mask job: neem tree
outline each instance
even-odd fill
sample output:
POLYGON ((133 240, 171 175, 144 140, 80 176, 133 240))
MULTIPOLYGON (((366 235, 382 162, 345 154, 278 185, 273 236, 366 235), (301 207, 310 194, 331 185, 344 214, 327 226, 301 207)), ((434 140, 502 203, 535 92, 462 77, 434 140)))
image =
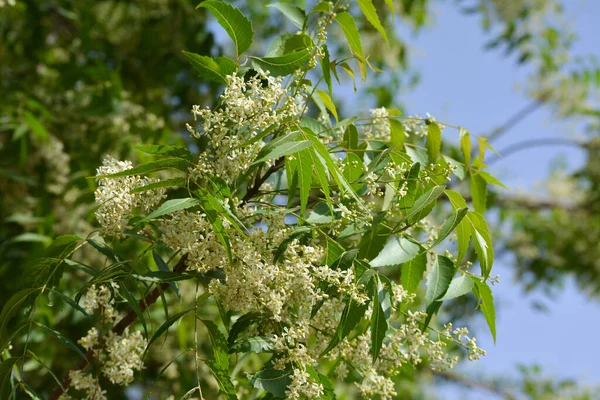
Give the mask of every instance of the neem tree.
MULTIPOLYGON (((464 358, 475 360, 485 353, 465 329, 432 320, 446 300, 473 293, 495 339, 495 312, 490 288, 493 248, 485 218, 487 185, 500 183, 485 171, 484 157, 489 144, 479 137, 474 152, 468 131, 430 118, 406 117, 396 110, 381 108, 341 119, 334 104, 334 81, 342 73, 367 79, 368 62, 354 18, 344 2, 321 2, 309 11, 282 4, 274 6, 298 27, 298 32, 279 35, 263 57, 245 54, 252 44, 253 25, 239 10, 224 2, 208 0, 198 5, 211 13, 236 45, 232 57, 185 54, 202 77, 225 87, 212 108, 193 107, 189 146, 143 145, 136 149, 155 158, 138 166, 107 155, 97 172, 96 217, 101 229, 84 239, 73 235, 56 237, 36 266, 28 287, 11 296, 0 314, 1 347, 7 356, 0 366, 0 398, 103 399, 122 395, 119 386, 144 391, 151 398, 217 398, 318 398, 331 399, 342 393, 350 398, 395 398, 404 380, 420 369, 445 370, 464 358), (61 378, 37 352, 44 344, 35 339, 40 333, 57 339, 74 357, 69 371, 61 378), (87 327, 77 337, 55 330, 53 323, 64 318, 85 319, 87 327), (326 46, 329 27, 340 26, 351 52, 326 46), (442 155, 442 133, 459 139, 462 154, 442 155), (137 259, 123 259, 119 254, 122 248, 137 249, 137 259), (464 260, 470 248, 477 254, 479 269, 464 260), (85 260, 102 257, 103 269, 91 268, 85 260), (73 277, 65 287, 59 278, 67 274, 73 277), (53 302, 70 306, 55 312, 53 302), (461 193, 468 191, 472 210, 461 193)), ((388 37, 370 0, 358 0, 361 11, 386 42, 388 37)))

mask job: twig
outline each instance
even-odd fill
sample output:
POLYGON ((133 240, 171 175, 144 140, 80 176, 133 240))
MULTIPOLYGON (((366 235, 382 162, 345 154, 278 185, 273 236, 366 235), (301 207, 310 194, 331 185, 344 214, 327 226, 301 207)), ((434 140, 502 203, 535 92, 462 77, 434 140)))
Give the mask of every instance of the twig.
POLYGON ((468 377, 447 371, 438 371, 433 373, 435 376, 444 380, 464 386, 469 388, 487 391, 505 399, 509 400, 513 400, 516 398, 514 396, 498 387, 495 385, 482 382, 472 379, 468 377))
MULTIPOLYGON (((151 305, 154 304, 160 295, 160 292, 166 290, 169 286, 169 282, 164 282, 147 294, 144 298, 139 301, 139 307, 142 313, 151 305)), ((131 325, 137 318, 135 311, 131 310, 126 316, 119 321, 119 323, 112 328, 112 332, 118 335, 121 335, 127 327, 131 325)), ((187 255, 183 255, 173 269, 173 272, 178 273, 183 273, 187 268, 187 255)), ((64 393, 63 389, 59 385, 52 393, 48 400, 57 400, 64 393)), ((70 385, 70 381, 69 374, 66 374, 62 380, 62 385, 66 391, 70 385)), ((88 365, 88 361, 82 360, 78 365, 71 370, 72 371, 82 370, 88 365)), ((94 353, 93 349, 89 349, 86 354, 86 360, 92 360, 94 353)))
POLYGON ((581 142, 565 138, 543 138, 539 139, 531 139, 515 143, 499 151, 500 157, 497 156, 488 160, 487 164, 491 164, 505 158, 506 157, 515 153, 525 150, 538 147, 557 146, 562 146, 573 147, 581 149, 585 149, 585 144, 581 142))
POLYGON ((249 188, 246 193, 242 200, 242 204, 246 203, 259 192, 261 186, 271 175, 282 167, 284 162, 284 157, 281 157, 267 170, 263 176, 257 177, 252 187, 249 188))
POLYGON ((543 99, 536 99, 527 105, 516 113, 511 116, 501 125, 493 130, 487 137, 490 142, 497 139, 502 135, 508 132, 533 112, 543 105, 544 103, 543 99))

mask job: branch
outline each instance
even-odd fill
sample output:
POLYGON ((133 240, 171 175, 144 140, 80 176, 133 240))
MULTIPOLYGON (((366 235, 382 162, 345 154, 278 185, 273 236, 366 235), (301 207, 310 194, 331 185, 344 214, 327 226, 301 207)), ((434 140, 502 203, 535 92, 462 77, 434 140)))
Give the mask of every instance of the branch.
POLYGON ((473 389, 481 390, 489 392, 508 400, 515 400, 515 397, 509 393, 499 388, 497 385, 481 382, 462 375, 447 371, 438 371, 433 373, 435 376, 451 383, 457 384, 473 389))
POLYGON ((253 197, 257 194, 260 189, 262 185, 269 177, 283 166, 284 161, 284 157, 280 157, 265 173, 263 176, 257 177, 252 187, 249 188, 246 193, 242 200, 242 204, 246 203, 253 197))
POLYGON ((505 134, 513 128, 524 119, 536 110, 543 105, 543 98, 541 99, 537 99, 528 104, 523 108, 513 115, 508 118, 503 124, 493 130, 487 137, 490 142, 499 138, 501 135, 505 134))
MULTIPOLYGON (((142 313, 151 305, 154 304, 160 295, 160 292, 166 290, 169 286, 169 282, 164 282, 148 293, 144 298, 139 301, 139 307, 142 313)), ((127 327, 134 323, 137 318, 137 314, 132 310, 112 328, 112 332, 118 335, 121 335, 127 327)), ((187 268, 187 255, 183 255, 175 266, 172 272, 183 273, 187 268)), ((52 393, 48 400, 57 400, 64 391, 59 385, 52 393)), ((69 388, 71 382, 68 373, 63 377, 62 384, 65 390, 69 388)), ((88 365, 88 361, 83 360, 75 367, 70 371, 82 370, 88 365)), ((86 354, 86 359, 89 360, 93 358, 94 353, 93 349, 89 349, 86 354)))
POLYGON ((538 147, 557 146, 562 146, 573 147, 581 149, 585 149, 586 147, 585 143, 584 143, 570 139, 562 138, 543 138, 539 139, 534 139, 521 141, 513 144, 499 151, 502 156, 491 158, 488 162, 489 165, 500 160, 508 156, 524 150, 538 147))

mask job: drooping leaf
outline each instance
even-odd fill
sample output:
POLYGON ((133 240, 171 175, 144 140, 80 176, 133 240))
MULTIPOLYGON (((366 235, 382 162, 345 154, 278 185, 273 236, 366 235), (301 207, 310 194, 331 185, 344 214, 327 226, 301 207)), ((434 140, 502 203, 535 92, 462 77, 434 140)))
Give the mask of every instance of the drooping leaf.
POLYGON ((484 214, 486 210, 487 196, 487 184, 486 180, 482 178, 480 174, 471 174, 470 178, 471 184, 471 192, 472 200, 475 211, 481 214, 484 214))
POLYGON ((11 333, 8 331, 10 320, 21 310, 34 298, 38 295, 41 289, 39 288, 28 288, 20 291, 12 295, 9 299, 3 306, 0 315, 0 337, 2 344, 6 338, 11 333))
POLYGON ((231 380, 231 377, 229 371, 225 366, 220 364, 214 360, 204 360, 204 362, 208 367, 216 380, 220 390, 229 400, 236 400, 238 399, 235 388, 231 380))
POLYGON ((459 208, 445 221, 443 225, 440 229, 437 238, 430 247, 429 249, 433 248, 439 244, 447 237, 452 233, 461 222, 468 212, 468 208, 459 208))
POLYGON ((488 226, 483 216, 475 212, 468 212, 466 218, 471 227, 471 233, 475 249, 481 268, 481 273, 484 278, 488 277, 491 271, 494 259, 494 252, 488 226))
POLYGON ((116 253, 110 246, 103 242, 93 239, 87 239, 86 241, 99 252, 108 258, 116 262, 120 262, 121 260, 119 256, 116 253))
POLYGON ((459 131, 460 137, 460 147, 464 158, 465 170, 469 170, 470 166, 471 154, 471 146, 472 148, 469 132, 460 127, 459 131))
POLYGON ((176 322, 193 309, 191 308, 173 315, 164 322, 155 332, 149 341, 144 352, 144 355, 148 351, 152 344, 161 336, 176 322))
POLYGON ((461 274, 461 275, 453 279, 446 293, 438 300, 443 301, 462 296, 472 291, 474 284, 473 280, 470 276, 465 274, 461 274))
POLYGON ((225 2, 216 0, 205 0, 198 5, 197 8, 205 8, 209 10, 217 20, 219 24, 223 27, 234 43, 237 57, 244 53, 251 45, 253 41, 253 30, 251 21, 243 15, 241 11, 225 2))
MULTIPOLYGON (((169 273, 173 273, 167 264, 157 252, 153 250, 152 253, 154 261, 158 268, 161 272, 169 273)), ((169 286, 173 289, 181 301, 181 295, 178 287, 176 283, 174 282, 169 282, 169 286)), ((182 274, 177 274, 180 275, 182 274)))
MULTIPOLYGON (((465 218, 458 224, 456 229, 457 233, 458 249, 457 264, 460 265, 463 259, 467 252, 469 245, 471 233, 471 229, 469 221, 465 218)), ((446 190, 445 193, 448 197, 451 203, 452 207, 455 212, 462 208, 467 208, 467 204, 463 197, 457 192, 450 190, 446 190)))
POLYGON ((147 154, 158 155, 162 155, 172 157, 180 158, 188 161, 192 161, 194 157, 192 153, 188 149, 184 147, 179 147, 167 145, 138 145, 133 147, 136 149, 147 154))
POLYGON ((416 293, 419 285, 423 278, 427 265, 427 253, 420 249, 417 256, 402 265, 401 270, 401 282, 403 287, 410 293, 416 293))
POLYGON ((12 389, 12 385, 11 383, 13 367, 20 359, 16 357, 11 357, 3 361, 0 365, 0 398, 4 399, 8 399, 11 397, 12 389))
POLYGON ((343 144, 345 149, 350 150, 358 149, 358 142, 359 134, 357 129, 354 124, 349 124, 344 133, 343 140, 343 144))
POLYGON ((359 31, 351 14, 347 12, 341 12, 334 18, 340 25, 342 29, 351 50, 357 59, 362 79, 366 78, 366 64, 359 31))
POLYGON ((184 198, 182 199, 173 199, 165 201, 160 207, 148 215, 146 218, 148 220, 154 219, 166 215, 171 214, 175 212, 197 206, 200 204, 200 200, 193 198, 184 198))
POLYGON ((494 302, 492 292, 489 286, 484 282, 475 279, 475 290, 480 302, 479 305, 485 318, 495 343, 496 343, 496 320, 494 302))
POLYGON ((373 296, 373 310, 371 320, 371 351, 373 363, 377 360, 388 328, 387 318, 384 306, 389 310, 391 306, 390 296, 388 291, 382 283, 378 276, 373 283, 375 285, 376 295, 373 296))
POLYGON ((427 280, 427 288, 425 300, 427 305, 432 303, 442 297, 448 289, 453 277, 456 272, 456 268, 452 260, 444 256, 437 255, 429 272, 427 280))
POLYGON ((258 68, 269 71, 272 76, 276 76, 287 75, 302 67, 307 63, 311 56, 311 53, 305 49, 304 50, 294 51, 286 55, 274 57, 249 57, 256 68, 258 68))
POLYGON ((68 257, 70 253, 74 250, 78 243, 84 239, 76 235, 65 235, 63 236, 59 236, 53 240, 50 244, 45 250, 45 257, 63 258, 68 257))
POLYGON ((334 117, 337 123, 339 120, 336 107, 332 99, 327 92, 326 92, 322 90, 317 90, 317 92, 323 102, 325 106, 331 113, 334 117))
POLYGON ((87 358, 85 354, 79 346, 73 342, 68 338, 61 333, 51 328, 36 321, 31 321, 36 325, 41 328, 47 333, 57 338, 60 342, 68 347, 80 356, 82 359, 87 361, 87 358))
POLYGON ((289 4, 277 3, 273 3, 266 6, 269 7, 275 8, 279 11, 298 28, 302 30, 306 16, 303 10, 299 7, 289 4))
POLYGON ((440 153, 442 140, 441 137, 441 130, 439 125, 434 121, 430 121, 427 126, 428 130, 426 142, 427 152, 429 159, 429 163, 436 163, 440 153))
POLYGON ((330 96, 332 96, 333 91, 332 88, 331 70, 330 61, 330 57, 327 45, 325 43, 322 47, 323 51, 323 56, 320 61, 322 70, 323 77, 327 85, 330 96))
POLYGON ((360 7, 367 20, 372 24, 381 35, 389 47, 389 41, 385 30, 382 25, 378 16, 375 8, 371 0, 357 0, 360 7))
POLYGON ((390 228, 383 224, 373 224, 371 229, 364 233, 358 246, 359 249, 358 258, 363 259, 372 260, 377 257, 387 244, 388 238, 391 232, 390 228))
POLYGON ((144 330, 145 337, 149 336, 148 335, 146 319, 145 319, 143 311, 141 309, 138 301, 128 288, 124 285, 122 285, 119 290, 119 294, 123 296, 126 300, 129 305, 135 313, 141 324, 144 330))
POLYGON ((390 236, 387 241, 384 247, 374 259, 369 262, 372 267, 382 267, 397 266, 410 261, 411 260, 416 257, 420 250, 420 246, 412 241, 404 237, 390 236))
POLYGON ((477 175, 482 177, 487 183, 496 185, 501 187, 505 189, 509 188, 506 186, 496 178, 489 173, 484 171, 480 171, 477 175))
POLYGON ((213 321, 200 319, 204 324, 208 330, 211 339, 213 352, 213 357, 216 363, 222 366, 227 370, 229 369, 229 347, 226 339, 224 335, 218 327, 213 321))

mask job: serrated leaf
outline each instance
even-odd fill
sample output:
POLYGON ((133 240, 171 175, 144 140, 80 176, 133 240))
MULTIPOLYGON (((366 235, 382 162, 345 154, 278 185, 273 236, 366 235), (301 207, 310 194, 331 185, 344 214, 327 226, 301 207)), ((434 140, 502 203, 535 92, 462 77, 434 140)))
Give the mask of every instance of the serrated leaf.
POLYGON ((343 145, 345 149, 349 150, 353 150, 358 149, 358 142, 359 134, 357 129, 354 124, 350 124, 346 129, 344 133, 343 140, 343 145))
POLYGON ((358 246, 359 250, 358 257, 361 259, 371 260, 377 257, 384 248, 386 244, 391 231, 388 227, 382 224, 373 224, 372 228, 364 234, 358 246))
POLYGON ((100 176, 96 176, 93 178, 112 178, 146 174, 152 172, 168 169, 177 169, 186 172, 190 162, 180 158, 166 158, 119 172, 112 174, 100 176))
POLYGON ((152 344, 176 322, 193 309, 191 308, 173 315, 164 322, 155 332, 149 341, 144 352, 144 355, 148 351, 152 344))
POLYGON ((138 145, 133 147, 136 149, 147 154, 157 155, 161 155, 179 158, 189 161, 192 161, 194 156, 187 148, 167 145, 138 145))
POLYGON ((419 219, 423 218, 427 215, 420 215, 421 211, 422 211, 432 203, 444 192, 445 186, 436 186, 425 193, 418 198, 403 219, 405 221, 407 221, 414 217, 418 215, 420 217, 419 219))
POLYGON ((108 258, 114 261, 119 262, 121 261, 120 258, 111 247, 106 244, 107 243, 102 242, 92 239, 87 239, 86 241, 99 252, 108 258))
POLYGON ((375 268, 380 267, 398 266, 411 260, 420 252, 420 246, 417 244, 403 237, 390 236, 387 241, 384 247, 374 259, 370 261, 370 265, 375 268))
POLYGON ((357 0, 358 4, 366 18, 381 35, 389 46, 389 41, 385 30, 382 25, 378 16, 375 8, 373 5, 372 0, 357 0))
POLYGON ((325 105, 325 107, 332 113, 337 123, 339 120, 337 110, 334 103, 332 99, 327 92, 326 92, 322 90, 317 90, 317 92, 321 99, 325 105))
POLYGON ((486 210, 487 196, 487 182, 478 174, 470 174, 471 188, 471 192, 472 200, 475 211, 481 214, 484 214, 486 210))
POLYGON ((395 151, 404 151, 405 136, 405 132, 404 125, 399 121, 395 119, 391 118, 389 120, 391 132, 391 138, 390 143, 395 147, 395 151))
POLYGON ((474 284, 473 280, 470 276, 465 274, 461 274, 461 275, 453 279, 445 295, 438 300, 443 301, 462 296, 472 291, 474 284))
POLYGON ((265 319, 265 315, 257 312, 250 312, 243 315, 236 320, 229 331, 228 338, 228 346, 233 346, 237 339, 238 335, 244 331, 249 327, 255 322, 265 319))
POLYGON ((85 354, 78 345, 77 345, 68 338, 63 335, 59 332, 47 326, 35 321, 31 321, 35 324, 41 328, 46 332, 57 338, 60 342, 68 347, 79 355, 83 359, 87 361, 87 358, 85 354))
POLYGON ((451 282, 456 272, 456 268, 452 260, 444 256, 437 255, 429 272, 427 280, 427 289, 425 298, 427 306, 440 298, 446 293, 451 282))
POLYGON ((300 140, 296 141, 284 142, 273 148, 266 154, 254 161, 251 165, 255 165, 259 164, 268 160, 274 160, 280 157, 293 154, 312 146, 313 145, 312 141, 308 140, 300 140))
POLYGON ((204 360, 204 363, 208 366, 216 380, 220 390, 230 400, 237 400, 237 396, 236 391, 231 379, 228 368, 224 366, 213 360, 204 360))
POLYGON ((154 182, 147 185, 137 187, 130 191, 130 193, 137 193, 160 188, 169 187, 187 187, 187 179, 183 177, 178 178, 173 178, 157 181, 159 182, 154 182))
POLYGON ((266 57, 262 58, 256 57, 249 57, 254 65, 258 68, 269 71, 272 76, 281 76, 290 74, 305 65, 311 56, 310 52, 305 49, 303 50, 295 51, 285 55, 276 57, 266 57))
POLYGON ((430 250, 439 244, 454 231, 461 222, 468 212, 468 208, 459 208, 445 221, 443 225, 440 229, 437 238, 430 247, 430 250))
POLYGON ((489 286, 484 282, 475 279, 476 296, 477 295, 480 301, 479 305, 485 318, 495 343, 496 343, 496 321, 495 310, 492 292, 489 286))
POLYGON ((418 255, 411 260, 405 263, 401 267, 401 282, 403 287, 410 293, 416 293, 421 281, 422 281, 427 265, 427 254, 421 248, 418 255))
POLYGON ((233 41, 236 49, 237 58, 250 47, 252 43, 254 34, 251 21, 242 14, 240 10, 222 1, 212 0, 205 0, 196 7, 199 8, 206 8, 211 12, 233 41))
POLYGON ((208 330, 211 339, 213 352, 213 357, 216 363, 222 366, 227 370, 229 369, 229 349, 227 341, 225 337, 218 327, 213 321, 200 319, 204 324, 208 330))
POLYGON ((222 84, 227 84, 227 80, 226 75, 222 72, 220 67, 215 60, 210 57, 204 56, 197 54, 183 51, 184 54, 188 59, 193 68, 198 72, 200 77, 208 80, 216 82, 222 84))
POLYGON ((431 163, 436 163, 440 153, 442 140, 441 137, 441 128, 436 122, 430 121, 428 125, 428 131, 426 141, 427 154, 428 154, 430 164, 431 163))
POLYGON ((360 34, 353 17, 349 12, 341 12, 334 18, 340 25, 342 29, 351 50, 357 59, 362 79, 366 79, 366 70, 364 54, 360 37, 360 34))
POLYGON ((289 4, 273 3, 266 6, 269 7, 275 8, 279 11, 298 28, 302 30, 306 16, 303 10, 299 7, 289 4))
POLYGON ((361 320, 368 306, 368 302, 366 302, 362 305, 351 299, 349 299, 346 304, 341 316, 340 321, 337 327, 334 335, 331 339, 326 349, 322 352, 320 356, 323 356, 337 346, 354 328, 361 320))
POLYGON ((288 387, 291 382, 290 374, 291 370, 279 370, 272 368, 265 368, 257 373, 248 377, 253 386, 258 389, 263 389, 277 397, 281 398, 285 398, 285 394, 288 387))
POLYGON ((32 296, 37 296, 41 289, 39 288, 31 288, 22 290, 12 295, 6 303, 2 307, 0 315, 0 337, 3 343, 6 338, 10 333, 7 331, 10 320, 17 314, 19 310, 23 309, 32 296))
POLYGON ((162 216, 174 213, 174 212, 186 209, 200 205, 200 200, 193 198, 185 198, 183 199, 173 199, 165 201, 160 207, 148 215, 145 219, 150 220, 162 216))
POLYGON ((506 186, 501 182, 493 176, 487 172, 483 171, 478 172, 478 176, 481 176, 487 183, 496 185, 501 187, 505 189, 509 188, 506 186))

